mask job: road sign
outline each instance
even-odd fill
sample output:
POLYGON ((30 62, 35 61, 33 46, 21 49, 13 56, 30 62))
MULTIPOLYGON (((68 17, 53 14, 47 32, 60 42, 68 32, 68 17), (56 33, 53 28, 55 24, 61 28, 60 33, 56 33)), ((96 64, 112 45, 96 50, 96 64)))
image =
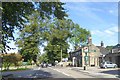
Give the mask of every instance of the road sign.
POLYGON ((84 52, 88 52, 88 47, 84 47, 84 52))

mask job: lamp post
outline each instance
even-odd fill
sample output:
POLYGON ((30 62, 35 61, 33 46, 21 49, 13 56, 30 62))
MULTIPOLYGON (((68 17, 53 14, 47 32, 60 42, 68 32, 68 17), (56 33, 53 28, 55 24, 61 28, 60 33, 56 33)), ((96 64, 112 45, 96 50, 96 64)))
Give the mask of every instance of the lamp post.
POLYGON ((61 63, 62 61, 62 47, 61 49, 61 63))

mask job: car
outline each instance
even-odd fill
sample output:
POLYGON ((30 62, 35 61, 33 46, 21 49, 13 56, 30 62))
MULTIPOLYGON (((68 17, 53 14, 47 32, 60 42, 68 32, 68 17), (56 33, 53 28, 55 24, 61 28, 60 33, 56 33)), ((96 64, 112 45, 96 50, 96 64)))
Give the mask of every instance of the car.
POLYGON ((102 68, 117 68, 117 64, 107 61, 103 62, 100 64, 101 69, 102 68))
POLYGON ((48 66, 47 63, 41 63, 41 67, 44 68, 46 68, 48 66))
POLYGON ((52 67, 52 63, 51 65, 49 62, 48 67, 52 67))

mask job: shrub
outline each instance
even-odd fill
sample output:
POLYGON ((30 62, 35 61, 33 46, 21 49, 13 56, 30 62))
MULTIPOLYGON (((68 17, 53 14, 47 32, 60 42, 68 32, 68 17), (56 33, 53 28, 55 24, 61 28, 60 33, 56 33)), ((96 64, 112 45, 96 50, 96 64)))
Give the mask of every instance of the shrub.
POLYGON ((4 68, 8 70, 11 65, 14 64, 15 66, 19 66, 19 62, 22 60, 22 56, 19 54, 12 53, 10 54, 3 54, 3 66, 6 67, 4 68))

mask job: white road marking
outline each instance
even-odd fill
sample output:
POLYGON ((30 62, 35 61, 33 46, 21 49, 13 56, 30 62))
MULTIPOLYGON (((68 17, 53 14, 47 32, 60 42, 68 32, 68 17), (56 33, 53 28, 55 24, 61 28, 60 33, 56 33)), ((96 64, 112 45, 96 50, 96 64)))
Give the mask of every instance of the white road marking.
POLYGON ((73 77, 71 75, 67 74, 64 72, 59 71, 59 70, 48 67, 51 69, 61 73, 67 76, 73 77))

